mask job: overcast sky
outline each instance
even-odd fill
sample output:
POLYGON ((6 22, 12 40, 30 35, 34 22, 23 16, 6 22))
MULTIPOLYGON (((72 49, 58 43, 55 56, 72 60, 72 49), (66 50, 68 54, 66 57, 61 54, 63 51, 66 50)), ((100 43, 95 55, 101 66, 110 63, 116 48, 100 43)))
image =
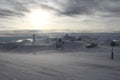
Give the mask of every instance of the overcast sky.
POLYGON ((67 30, 85 32, 108 32, 119 31, 120 29, 120 0, 0 0, 0 30, 41 30, 67 30), (35 11, 39 13, 36 16, 38 15, 38 18, 42 17, 40 18, 43 20, 38 19, 34 17, 35 15, 31 15, 37 20, 38 23, 33 24, 31 23, 36 21, 34 19, 34 21, 30 19, 30 15, 33 13, 35 13, 35 11), (40 23, 45 23, 43 24, 39 25, 37 24, 40 23), (48 19, 46 19, 46 16, 48 16, 48 19), (40 13, 40 17, 39 14, 40 13), (44 14, 41 14, 42 13, 44 14), (38 22, 39 21, 41 22, 38 22))

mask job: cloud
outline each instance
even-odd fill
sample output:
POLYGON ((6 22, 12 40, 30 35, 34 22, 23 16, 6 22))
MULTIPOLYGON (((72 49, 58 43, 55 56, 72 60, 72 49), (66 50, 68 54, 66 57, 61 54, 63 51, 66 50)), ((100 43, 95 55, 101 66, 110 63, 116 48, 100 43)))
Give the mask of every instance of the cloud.
POLYGON ((51 10, 52 10, 58 13, 60 12, 60 10, 53 7, 49 5, 44 4, 40 4, 40 7, 44 9, 51 10))
POLYGON ((120 5, 120 0, 113 0, 115 1, 111 0, 106 0, 106 1, 99 3, 99 7, 100 5, 99 10, 103 12, 104 13, 108 13, 108 14, 104 16, 106 17, 116 17, 117 16, 118 17, 119 16, 120 18, 119 14, 120 16, 120 7, 119 3, 120 5))
POLYGON ((29 10, 26 5, 25 7, 24 4, 19 2, 19 0, 10 0, 12 1, 6 0, 1 0, 0 3, 0 18, 4 18, 7 17, 5 18, 12 16, 24 16, 25 11, 26 12, 29 12, 29 10))
MULTIPOLYGON (((114 26, 118 26, 120 23, 119 24, 120 18, 120 0, 0 0, 0 20, 4 18, 4 19, 8 19, 12 17, 19 17, 24 16, 31 11, 31 9, 35 8, 40 9, 44 9, 48 11, 50 13, 52 11, 54 11, 55 14, 53 15, 56 15, 57 19, 62 16, 62 18, 69 17, 69 20, 65 20, 64 22, 65 24, 63 25, 66 25, 67 21, 72 20, 74 18, 76 22, 74 22, 74 27, 75 25, 79 26, 79 25, 82 21, 79 19, 82 18, 84 19, 84 16, 88 18, 85 18, 85 20, 87 22, 84 22, 85 24, 88 23, 97 25, 102 26, 104 26, 106 28, 111 27, 111 30, 114 26), (109 23, 113 24, 113 27, 110 25, 108 25, 109 23), (76 24, 77 21, 81 21, 80 22, 76 24), (81 17, 82 15, 83 17, 81 17)), ((15 22, 17 25, 17 20, 9 19, 14 22, 14 23, 11 23, 13 26, 15 22)), ((5 22, 6 20, 4 22, 0 22, 1 23, 6 24, 5 22)), ((57 22, 56 24, 58 24, 57 22)))
POLYGON ((1 0, 0 3, 0 17, 12 16, 16 15, 14 16, 24 16, 25 11, 26 12, 29 12, 30 8, 29 9, 29 5, 36 6, 40 7, 44 9, 51 10, 55 11, 57 14, 62 15, 70 16, 81 15, 97 15, 94 13, 99 12, 104 13, 102 14, 103 18, 104 16, 108 16, 109 13, 110 16, 110 14, 114 16, 120 14, 120 0, 113 0, 115 1, 111 0, 63 0, 65 1, 61 0, 10 0, 12 1, 6 0, 1 0), (106 14, 107 12, 108 14, 106 14))
POLYGON ((4 9, 0 9, 0 18, 5 18, 6 17, 18 15, 16 16, 22 16, 23 14, 15 11, 4 9))
POLYGON ((49 2, 47 1, 52 2, 50 1, 54 2, 51 0, 0 0, 0 18, 7 18, 15 16, 24 16, 26 12, 30 12, 30 9, 35 6, 38 6, 36 7, 41 8, 49 10, 53 10, 57 12, 58 12, 57 9, 53 8, 55 7, 50 7, 52 6, 45 4, 49 2))
POLYGON ((61 14, 70 16, 77 15, 91 14, 94 13, 95 6, 98 4, 93 0, 67 0, 67 2, 65 6, 63 6, 63 12, 62 10, 61 14))
POLYGON ((55 4, 60 7, 62 8, 56 9, 55 6, 53 6, 47 5, 47 8, 45 5, 44 8, 45 6, 48 10, 48 6, 51 6, 49 7, 50 11, 51 9, 54 10, 60 15, 72 16, 79 15, 91 15, 106 16, 110 16, 108 17, 112 16, 116 16, 120 15, 120 7, 119 3, 120 5, 120 0, 63 0, 65 1, 59 0, 54 0, 56 1, 50 0, 47 1, 53 1, 54 4, 55 4), (101 15, 99 14, 95 14, 97 13, 101 13, 101 15))

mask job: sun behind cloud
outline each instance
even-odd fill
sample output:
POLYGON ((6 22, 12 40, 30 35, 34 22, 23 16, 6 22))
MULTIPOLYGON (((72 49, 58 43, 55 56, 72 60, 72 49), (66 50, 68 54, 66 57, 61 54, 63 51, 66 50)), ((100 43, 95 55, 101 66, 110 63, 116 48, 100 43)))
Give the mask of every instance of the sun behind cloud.
POLYGON ((36 28, 40 28, 44 26, 46 24, 47 24, 50 16, 49 13, 43 10, 41 10, 37 9, 39 10, 32 10, 30 14, 29 15, 29 19, 32 25, 36 28))

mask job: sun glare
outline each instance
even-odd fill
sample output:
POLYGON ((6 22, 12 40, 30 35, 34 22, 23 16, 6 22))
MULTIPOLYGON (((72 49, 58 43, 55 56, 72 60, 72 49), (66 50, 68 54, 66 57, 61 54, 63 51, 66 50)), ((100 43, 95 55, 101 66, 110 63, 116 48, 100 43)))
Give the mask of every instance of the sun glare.
POLYGON ((43 10, 33 10, 30 14, 30 21, 34 26, 35 27, 39 27, 43 26, 47 23, 48 23, 49 16, 48 12, 47 12, 43 10))

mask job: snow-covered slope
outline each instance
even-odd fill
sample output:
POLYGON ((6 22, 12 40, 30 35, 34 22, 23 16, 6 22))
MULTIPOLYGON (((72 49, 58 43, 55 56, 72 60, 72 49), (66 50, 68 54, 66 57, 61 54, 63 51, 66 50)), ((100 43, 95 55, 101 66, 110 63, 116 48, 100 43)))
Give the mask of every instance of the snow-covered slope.
POLYGON ((120 79, 119 74, 120 76, 120 62, 119 64, 120 58, 119 60, 120 56, 119 53, 115 53, 115 60, 111 60, 110 57, 110 53, 108 48, 108 50, 104 49, 99 49, 105 51, 103 52, 92 51, 81 52, 63 52, 49 51, 37 52, 37 54, 35 55, 31 54, 27 54, 9 53, 0 53, 0 80, 82 80, 118 80, 120 79))
POLYGON ((119 40, 118 36, 114 35, 91 35, 86 34, 88 35, 83 34, 85 35, 76 35, 76 37, 78 36, 82 39, 79 41, 64 41, 64 49, 60 50, 56 49, 53 39, 48 37, 37 39, 35 46, 33 46, 33 44, 31 40, 19 40, 12 42, 13 41, 7 42, 2 42, 0 45, 0 80, 120 80, 120 55, 120 51, 119 47, 114 47, 114 60, 111 60, 111 48, 110 44, 111 40, 115 39, 119 40), (94 42, 98 44, 98 46, 97 47, 91 48, 85 48, 85 45, 89 43, 93 43, 94 42), (34 49, 36 52, 35 56, 34 54, 34 49))

